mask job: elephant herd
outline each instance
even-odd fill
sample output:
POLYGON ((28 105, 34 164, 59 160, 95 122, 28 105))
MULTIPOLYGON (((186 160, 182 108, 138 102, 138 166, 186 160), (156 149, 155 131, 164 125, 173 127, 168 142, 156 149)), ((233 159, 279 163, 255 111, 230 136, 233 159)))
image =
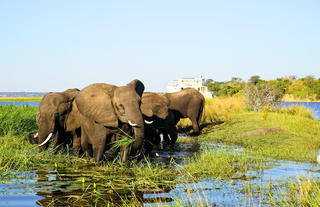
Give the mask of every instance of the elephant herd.
POLYGON ((62 92, 51 92, 46 94, 40 102, 36 118, 38 127, 38 131, 30 134, 27 137, 30 143, 37 144, 42 150, 48 148, 49 140, 54 140, 54 145, 57 150, 64 146, 71 145, 73 153, 77 155, 84 153, 91 156, 97 161, 101 161, 106 151, 108 156, 113 157, 120 155, 120 160, 126 164, 130 156, 135 156, 143 149, 147 152, 151 152, 153 146, 160 144, 161 140, 168 145, 174 144, 178 138, 176 125, 181 118, 189 118, 192 122, 193 129, 196 134, 200 132, 199 126, 203 112, 205 99, 201 93, 194 89, 188 88, 178 92, 161 95, 150 92, 144 92, 144 86, 142 82, 138 80, 134 80, 124 86, 118 86, 102 83, 91 84, 81 90, 77 89, 68 89, 62 92), (125 137, 132 137, 131 142, 114 148, 114 144, 119 140, 121 140, 125 137))

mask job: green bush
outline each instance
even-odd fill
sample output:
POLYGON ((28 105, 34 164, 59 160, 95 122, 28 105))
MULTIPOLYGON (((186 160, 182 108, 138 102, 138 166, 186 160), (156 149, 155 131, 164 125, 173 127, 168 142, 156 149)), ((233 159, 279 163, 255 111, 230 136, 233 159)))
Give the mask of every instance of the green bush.
POLYGON ((14 135, 17 136, 23 136, 33 131, 37 130, 36 119, 37 107, 26 106, 26 105, 21 106, 7 105, 9 106, 4 105, 0 105, 0 136, 4 136, 8 134, 14 135))

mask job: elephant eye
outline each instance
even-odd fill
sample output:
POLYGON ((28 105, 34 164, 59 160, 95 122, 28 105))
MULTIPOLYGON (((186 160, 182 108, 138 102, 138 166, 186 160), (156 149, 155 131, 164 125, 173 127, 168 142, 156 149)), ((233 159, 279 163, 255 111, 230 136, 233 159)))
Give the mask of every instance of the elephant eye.
POLYGON ((117 108, 118 108, 118 111, 122 114, 126 113, 125 112, 125 109, 123 105, 124 104, 119 104, 117 108))

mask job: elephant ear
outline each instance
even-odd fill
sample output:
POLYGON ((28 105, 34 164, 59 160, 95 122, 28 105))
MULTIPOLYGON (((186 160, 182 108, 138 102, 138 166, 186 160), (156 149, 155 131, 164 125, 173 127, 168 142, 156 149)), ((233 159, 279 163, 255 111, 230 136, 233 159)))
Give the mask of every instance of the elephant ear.
POLYGON ((148 117, 152 117, 153 116, 152 105, 151 103, 143 103, 142 101, 141 108, 140 106, 142 114, 148 117))
POLYGON ((77 106, 74 101, 72 104, 72 108, 70 113, 69 113, 65 123, 65 127, 66 131, 71 132, 69 131, 73 131, 80 127, 80 114, 78 110, 77 106))
POLYGON ((153 113, 158 117, 162 119, 165 119, 168 115, 168 109, 167 107, 163 107, 163 106, 159 104, 155 104, 153 107, 153 113))
POLYGON ((141 97, 143 93, 145 88, 144 85, 140 80, 136 79, 127 84, 128 86, 132 86, 140 97, 141 97))
POLYGON ((64 102, 58 105, 58 111, 57 111, 60 116, 65 114, 69 112, 71 108, 71 102, 64 102))
POLYGON ((111 100, 111 96, 103 91, 96 88, 92 90, 89 87, 88 90, 84 90, 76 97, 75 101, 78 109, 81 114, 86 117, 104 126, 118 128, 118 119, 115 113, 111 100))

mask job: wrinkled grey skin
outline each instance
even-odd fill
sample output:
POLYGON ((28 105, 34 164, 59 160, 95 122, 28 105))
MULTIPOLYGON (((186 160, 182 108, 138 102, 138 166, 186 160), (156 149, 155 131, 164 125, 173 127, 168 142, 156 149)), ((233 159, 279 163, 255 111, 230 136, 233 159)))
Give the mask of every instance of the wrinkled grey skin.
MULTIPOLYGON (((141 149, 144 138, 144 124, 140 107, 142 94, 144 90, 144 86, 142 82, 138 80, 133 80, 127 85, 119 87, 112 85, 101 83, 92 84, 82 89, 77 97, 76 96, 75 102, 81 115, 81 146, 83 151, 90 154, 89 144, 92 145, 93 156, 96 161, 101 161, 105 150, 105 146, 111 142, 113 135, 119 133, 119 128, 121 128, 123 124, 129 124, 129 121, 137 126, 133 126, 134 141, 131 147, 131 153, 134 154, 141 149)), ((121 148, 120 153, 121 161, 125 163, 128 161, 129 152, 129 146, 125 146, 121 148)))
MULTIPOLYGON (((37 142, 34 142, 40 144, 44 142, 50 133, 53 133, 52 139, 55 138, 55 146, 62 144, 67 144, 71 139, 67 132, 66 126, 67 118, 71 114, 72 110, 72 104, 75 97, 80 91, 77 89, 68 89, 62 92, 52 92, 45 95, 40 102, 37 114, 36 121, 39 129, 38 132, 37 142)), ((75 129, 80 127, 79 123, 78 126, 69 126, 69 128, 75 129)), ((43 148, 47 148, 49 143, 48 141, 47 143, 43 145, 43 148)), ((75 122, 70 125, 77 124, 75 122)))
POLYGON ((158 145, 160 142, 160 134, 163 134, 164 139, 165 143, 170 144, 174 144, 177 139, 177 131, 174 116, 171 110, 169 110, 169 100, 164 96, 159 95, 155 93, 149 92, 144 92, 142 98, 141 110, 145 121, 145 133, 146 143, 145 147, 147 152, 151 152, 152 146, 150 145, 158 145), (151 122, 151 124, 147 124, 151 122))
POLYGON ((178 123, 181 118, 188 118, 191 120, 193 128, 194 133, 199 134, 200 132, 200 123, 203 113, 204 108, 205 100, 204 96, 198 91, 192 88, 186 88, 178 92, 170 93, 166 93, 162 96, 165 96, 169 101, 169 109, 174 113, 175 119, 175 123, 178 123))

